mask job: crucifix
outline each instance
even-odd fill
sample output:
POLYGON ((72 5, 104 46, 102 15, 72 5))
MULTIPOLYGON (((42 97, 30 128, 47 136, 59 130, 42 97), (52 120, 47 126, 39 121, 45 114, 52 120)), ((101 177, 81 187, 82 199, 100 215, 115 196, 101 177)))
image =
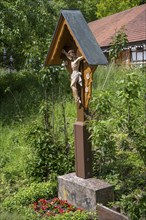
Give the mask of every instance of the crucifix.
POLYGON ((74 125, 74 134, 75 140, 74 138, 75 148, 75 156, 76 176, 84 178, 88 178, 92 176, 92 157, 91 144, 89 140, 89 134, 85 123, 86 117, 85 113, 87 112, 87 99, 85 103, 85 98, 86 100, 85 94, 87 93, 91 94, 91 87, 86 86, 86 88, 85 89, 85 85, 89 84, 92 82, 92 78, 91 71, 87 72, 84 78, 84 63, 85 61, 83 56, 77 56, 77 53, 73 50, 69 50, 67 53, 63 48, 62 53, 67 57, 70 62, 69 63, 72 71, 71 74, 71 86, 73 94, 75 101, 77 104, 77 121, 74 125), (90 83, 87 82, 90 80, 90 83))
POLYGON ((89 140, 89 135, 86 123, 88 112, 89 101, 91 97, 92 92, 92 88, 93 74, 96 69, 98 65, 107 64, 107 61, 102 51, 94 37, 85 20, 83 16, 79 10, 62 10, 54 34, 45 62, 45 66, 54 65, 60 65, 64 59, 66 64, 67 69, 71 76, 71 87, 73 94, 77 107, 77 120, 74 125, 74 132, 75 154, 75 159, 76 175, 81 178, 86 179, 92 177, 92 156, 91 143, 89 140))

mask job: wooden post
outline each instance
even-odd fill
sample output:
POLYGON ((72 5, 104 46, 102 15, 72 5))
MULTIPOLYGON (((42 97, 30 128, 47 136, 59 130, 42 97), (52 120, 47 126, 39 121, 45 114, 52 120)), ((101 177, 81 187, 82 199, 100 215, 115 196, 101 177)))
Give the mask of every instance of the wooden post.
MULTIPOLYGON (((82 103, 77 103, 77 121, 74 125, 74 131, 75 139, 74 137, 75 145, 75 160, 76 174, 77 176, 85 179, 88 178, 92 177, 92 156, 91 143, 89 140, 89 133, 86 124, 86 114, 88 110, 84 107, 85 100, 84 99, 85 96, 84 95, 85 88, 84 87, 84 78, 83 81, 83 87, 79 89, 79 91, 82 103)), ((80 71, 82 72, 82 76, 84 72, 84 66, 82 61, 80 71)))

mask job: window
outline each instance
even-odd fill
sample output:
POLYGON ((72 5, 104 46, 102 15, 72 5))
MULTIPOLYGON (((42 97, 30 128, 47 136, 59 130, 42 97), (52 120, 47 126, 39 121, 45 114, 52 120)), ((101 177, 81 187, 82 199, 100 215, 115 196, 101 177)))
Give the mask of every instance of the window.
POLYGON ((136 61, 136 52, 134 51, 132 51, 132 60, 133 62, 136 61))
POLYGON ((144 52, 144 60, 146 60, 146 49, 144 52))
POLYGON ((137 61, 142 61, 143 59, 143 52, 137 52, 137 61))
POLYGON ((142 62, 146 61, 146 49, 142 47, 136 47, 138 48, 135 47, 131 49, 131 62, 142 62))

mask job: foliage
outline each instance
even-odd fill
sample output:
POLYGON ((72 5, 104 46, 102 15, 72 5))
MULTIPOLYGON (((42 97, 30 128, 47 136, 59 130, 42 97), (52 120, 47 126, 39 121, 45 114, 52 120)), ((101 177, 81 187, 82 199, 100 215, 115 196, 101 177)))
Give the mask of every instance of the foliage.
POLYGON ((112 38, 112 42, 110 44, 110 48, 109 53, 110 59, 114 61, 118 56, 122 50, 122 49, 126 48, 126 46, 128 42, 127 36, 125 32, 125 28, 123 27, 121 27, 118 31, 117 30, 115 34, 112 38))
POLYGON ((52 219, 61 220, 71 220, 69 219, 74 220, 98 220, 96 213, 87 212, 83 211, 82 212, 78 211, 74 212, 66 213, 62 215, 58 215, 51 219, 54 220, 52 219))
POLYGON ((120 205, 126 214, 127 212, 129 217, 129 218, 135 220, 141 220, 145 219, 146 213, 146 193, 143 191, 139 189, 138 191, 137 189, 128 195, 123 195, 120 201, 115 204, 117 205, 121 204, 120 205))
POLYGON ((146 2, 146 0, 140 0, 140 4, 145 4, 146 2))
POLYGON ((1 123, 0 126, 1 131, 0 142, 1 157, 0 164, 0 201, 1 201, 12 193, 13 193, 18 190, 18 188, 28 183, 26 176, 24 172, 24 162, 23 160, 25 151, 23 139, 22 134, 24 130, 25 129, 21 126, 23 125, 15 126, 1 126, 1 123))
MULTIPOLYGON (((91 113, 94 120, 92 121, 93 125, 90 129, 92 129, 92 136, 97 133, 99 135, 100 130, 94 128, 94 126, 98 126, 102 127, 109 126, 110 133, 113 132, 115 141, 115 132, 121 132, 121 134, 129 139, 128 143, 131 139, 131 144, 138 138, 140 137, 140 132, 143 138, 144 132, 144 126, 143 122, 145 117, 145 112, 143 107, 145 101, 143 97, 145 93, 144 86, 143 81, 144 83, 144 77, 143 73, 138 72, 137 74, 134 70, 127 72, 125 75, 124 79, 117 82, 117 87, 116 94, 111 93, 103 91, 97 93, 97 97, 94 97, 92 101, 92 105, 91 108, 95 109, 91 113), (118 107, 113 104, 117 99, 118 107), (138 136, 137 134, 138 131, 138 136)), ((95 138, 93 141, 97 141, 95 138)), ((96 147, 99 144, 95 144, 96 147)), ((135 144, 133 143, 132 147, 135 144)), ((145 148, 145 146, 142 147, 145 148)))
POLYGON ((2 122, 7 124, 11 123, 15 121, 20 121, 22 122, 24 118, 28 116, 29 117, 31 113, 40 111, 38 110, 40 101, 41 103, 42 96, 43 90, 42 92, 41 86, 38 80, 38 75, 32 71, 22 70, 18 72, 16 71, 12 73, 10 73, 6 70, 5 69, 1 69, 0 74, 0 94, 1 92, 0 100, 1 112, 0 117, 2 122))
POLYGON ((115 143, 113 132, 113 124, 114 122, 112 118, 108 119, 107 118, 111 115, 112 107, 110 98, 110 94, 107 92, 102 92, 101 94, 100 92, 96 98, 94 97, 92 101, 92 107, 94 110, 91 117, 95 118, 89 122, 90 127, 89 128, 91 135, 90 137, 92 141, 92 145, 94 146, 95 156, 94 161, 97 165, 94 164, 96 168, 96 170, 98 166, 99 174, 99 175, 106 170, 104 166, 107 162, 109 166, 109 162, 114 160, 115 158, 115 152, 116 148, 115 143))
POLYGON ((97 18, 100 18, 110 15, 117 13, 121 11, 123 11, 127 9, 131 8, 140 4, 140 0, 126 0, 128 1, 122 0, 121 1, 115 0, 99 0, 97 4, 97 18))
MULTIPOLYGON (((74 162, 73 143, 73 129, 72 125, 75 120, 75 106, 73 100, 68 98, 68 93, 71 97, 68 76, 64 71, 53 69, 41 69, 41 71, 24 71, 10 73, 1 69, 0 80, 0 88, 2 92, 2 96, 0 102, 0 126, 1 130, 0 143, 1 148, 0 187, 0 193, 1 201, 5 200, 4 204, 14 199, 21 202, 31 200, 27 199, 28 191, 21 192, 22 188, 29 189, 28 185, 35 179, 40 181, 48 178, 42 176, 45 172, 43 168, 48 162, 49 157, 50 169, 48 179, 54 180, 58 174, 72 171, 74 162), (41 151, 41 146, 49 156, 45 156, 46 163, 39 163, 38 156, 40 150, 40 158, 44 157, 41 151), (44 122, 45 112, 48 112, 48 127, 47 129, 44 122), (55 154, 57 155, 54 162, 54 155, 57 149, 60 153, 55 154), (47 104, 45 101, 45 89, 47 92, 47 104), (18 104, 21 114, 21 118, 18 113, 18 104), (22 200, 18 197, 19 193, 22 194, 22 200), (40 169, 41 174, 39 178, 38 171, 40 169), (34 169, 38 164, 39 169, 34 169), (26 177, 26 169, 29 173, 26 177), (48 149, 45 145, 50 147, 48 149)), ((91 111, 90 115, 91 121, 90 128, 92 132, 92 139, 94 151, 94 176, 104 179, 115 186, 115 194, 116 202, 127 215, 132 216, 131 219, 136 220, 134 215, 143 216, 145 208, 144 203, 145 193, 145 174, 146 170, 145 165, 146 160, 145 133, 145 71, 140 68, 135 69, 131 68, 127 69, 112 65, 104 67, 98 67, 97 71, 94 75, 93 86, 93 99, 90 107, 91 111)), ((6 210, 2 210, 1 219, 32 219, 36 220, 40 217, 30 209, 22 205, 17 205, 12 202, 6 210), (16 209, 9 213, 11 208, 16 209)), ((59 219, 93 219, 83 212, 81 213, 69 213, 55 217, 59 219)), ((31 192, 28 198, 34 198, 33 202, 41 198, 49 199, 44 194, 36 196, 31 192)), ((56 195, 52 194, 52 198, 56 195)))
POLYGON ((86 0, 76 1, 56 0, 40 0, 42 1, 37 0, 33 1, 34 0, 15 0, 12 2, 9 0, 2 0, 0 4, 1 11, 0 12, 0 67, 5 67, 13 70, 15 69, 19 70, 27 67, 28 68, 30 67, 36 70, 40 70, 44 62, 45 57, 47 53, 48 48, 50 44, 57 20, 62 9, 76 9, 80 10, 83 14, 87 22, 92 21, 96 19, 96 10, 97 12, 97 18, 109 15, 143 3, 144 2, 139 0, 125 1, 117 1, 108 0, 104 1, 92 0, 93 1, 86 0))
MULTIPOLYGON (((125 107, 125 111, 123 113, 125 114, 126 124, 128 130, 128 134, 130 135, 134 135, 134 132, 136 132, 137 121, 139 118, 141 126, 142 124, 141 118, 140 114, 138 119, 137 115, 138 116, 136 111, 134 110, 138 109, 139 105, 139 101, 138 103, 141 94, 140 79, 140 78, 136 73, 132 72, 133 73, 128 73, 124 80, 120 81, 117 85, 121 86, 121 90, 118 90, 117 93, 118 97, 121 101, 121 104, 125 107)), ((140 110, 144 111, 141 109, 138 110, 142 111, 140 110)), ((144 116, 142 113, 142 117, 144 116)), ((143 128, 143 126, 140 127, 143 128)))
POLYGON ((58 13, 59 15, 60 10, 65 9, 73 9, 80 10, 83 14, 87 22, 92 21, 96 19, 96 5, 98 2, 98 0, 91 0, 93 1, 85 0, 80 0, 82 1, 76 0, 72 1, 60 0, 52 0, 51 2, 53 6, 53 7, 58 13))
POLYGON ((34 220, 41 219, 48 219, 48 215, 49 216, 49 219, 71 219, 92 220, 96 220, 97 218, 95 214, 93 213, 88 213, 84 211, 75 211, 81 209, 76 208, 65 201, 60 200, 57 198, 51 199, 53 200, 39 199, 42 198, 49 198, 49 199, 53 198, 56 194, 57 187, 56 183, 52 182, 46 182, 36 183, 34 182, 28 187, 23 188, 13 195, 12 196, 5 199, 2 205, 1 219, 3 220, 8 219, 8 216, 11 216, 11 219, 21 219, 19 218, 26 220, 30 219, 34 220), (55 207, 58 207, 58 212, 59 213, 54 216, 47 213, 47 217, 42 213, 46 213, 46 208, 50 210, 51 206, 52 207, 51 211, 56 210, 55 207), (5 209, 5 213, 4 215, 4 211, 5 209))
MULTIPOLYGON (((4 70, 1 71, 0 80, 1 95, 0 112, 1 126, 3 133, 1 136, 1 149, 4 154, 2 154, 1 166, 2 176, 2 186, 6 180, 6 182, 13 182, 15 184, 16 180, 20 184, 21 175, 25 176, 24 167, 28 171, 27 174, 30 177, 33 171, 38 174, 38 166, 37 162, 40 161, 38 157, 38 152, 34 145, 35 143, 40 144, 40 151, 42 145, 45 149, 45 152, 53 153, 57 151, 57 155, 62 152, 66 156, 60 155, 60 162, 61 164, 61 158, 63 158, 64 165, 60 164, 60 167, 56 157, 54 161, 49 162, 50 155, 45 154, 46 161, 43 163, 43 155, 40 155, 41 160, 39 168, 44 165, 46 168, 48 163, 55 165, 51 165, 51 170, 54 169, 55 173, 58 172, 62 173, 65 172, 72 171, 74 158, 73 151, 70 141, 72 142, 72 129, 68 137, 68 127, 70 127, 69 122, 75 120, 70 118, 66 119, 67 95, 64 94, 66 91, 70 93, 69 82, 68 77, 66 73, 55 68, 51 68, 49 69, 43 69, 39 72, 23 70, 12 74, 4 70), (18 157, 21 162, 13 164, 13 159, 18 157), (29 135, 29 144, 26 140, 25 135, 29 135), (52 147, 50 149, 45 148, 45 144, 52 147), (36 172, 32 166, 37 166, 36 172), (53 86, 56 84, 61 84, 58 86, 53 86), (56 141, 57 146, 54 145, 56 141), (36 153, 34 155, 34 148, 36 153), (28 164, 33 165, 29 167, 28 164), (60 100, 62 104, 59 104, 60 100), (37 123, 33 123, 34 120, 37 123), (67 150, 68 154, 65 154, 67 150), (65 146, 62 144, 65 143, 65 146)), ((9 188, 10 192, 13 189, 12 184, 10 183, 9 188)), ((38 178, 41 179, 43 174, 38 178)))
POLYGON ((93 109, 90 114, 91 119, 89 123, 89 129, 91 133, 90 139, 91 138, 94 149, 94 175, 100 178, 104 178, 109 182, 115 185, 116 200, 120 200, 119 205, 130 215, 132 220, 138 219, 139 216, 144 216, 145 204, 143 199, 137 200, 134 207, 132 206, 133 196, 136 196, 136 190, 141 190, 143 196, 145 189, 145 177, 146 167, 145 165, 146 161, 145 157, 146 153, 145 124, 145 101, 144 97, 145 93, 145 76, 141 70, 132 70, 134 69, 125 71, 123 79, 116 82, 116 89, 114 90, 109 87, 107 91, 98 91, 92 100, 91 105, 91 109, 93 109), (128 201, 131 202, 131 208, 128 209, 128 201), (131 191, 135 191, 135 194, 131 195, 131 191), (143 205, 140 205, 142 201, 143 205), (133 216, 138 216, 137 218, 133 216))
POLYGON ((68 98, 66 93, 70 93, 70 90, 67 88, 70 88, 69 83, 69 77, 64 68, 58 67, 52 67, 48 68, 42 68, 39 72, 38 76, 39 78, 39 82, 42 88, 43 93, 42 102, 40 106, 40 112, 44 117, 44 126, 47 130, 49 126, 50 115, 52 114, 52 135, 54 135, 54 116, 55 104, 58 102, 62 101, 63 103, 65 102, 64 100, 68 98))
POLYGON ((12 210, 10 209, 19 210, 23 206, 29 205, 30 203, 34 202, 40 198, 44 198, 44 197, 48 198, 52 198, 56 195, 57 191, 57 186, 55 182, 42 182, 40 183, 34 182, 29 186, 18 190, 18 192, 13 195, 11 195, 11 197, 6 198, 3 203, 3 208, 5 208, 7 210, 12 210))
POLYGON ((49 219, 50 220, 82 220, 97 220, 97 218, 96 213, 91 213, 83 211, 82 212, 78 211, 74 212, 65 213, 61 215, 58 215, 47 218, 49 217, 46 217, 40 218, 38 214, 37 216, 37 213, 32 212, 32 210, 27 208, 23 208, 23 211, 20 213, 15 212, 11 213, 7 212, 0 214, 1 220, 5 220, 9 219, 14 220, 32 220, 41 220, 39 219, 45 220, 49 219))
POLYGON ((108 65, 104 66, 98 66, 98 67, 94 75, 93 76, 93 99, 95 95, 95 99, 98 92, 99 91, 105 90, 105 89, 110 92, 111 90, 113 93, 117 91, 117 86, 115 84, 116 81, 118 81, 122 80, 125 75, 125 68, 126 67, 122 66, 115 65, 113 62, 108 65))
POLYGON ((53 175, 60 175, 73 170, 73 155, 70 151, 69 154, 66 154, 66 150, 62 143, 61 143, 55 138, 52 135, 51 129, 49 130, 35 124, 35 126, 31 127, 27 139, 31 148, 28 152, 29 152, 28 156, 26 159, 26 173, 29 178, 34 179, 40 181, 45 181, 52 177, 50 176, 53 175))
POLYGON ((63 200, 59 200, 61 199, 54 197, 56 198, 54 198, 50 200, 43 199, 39 199, 39 200, 33 203, 33 208, 35 212, 39 213, 41 217, 45 217, 46 215, 46 217, 55 216, 58 214, 61 214, 69 212, 75 212, 76 210, 80 210, 81 212, 81 209, 80 208, 76 208, 76 207, 70 204, 67 201, 63 200))
POLYGON ((20 215, 17 214, 19 213, 12 213, 14 214, 7 212, 8 213, 4 212, 1 212, 0 215, 1 220, 6 220, 11 218, 13 220, 14 219, 19 220, 17 219, 22 219, 20 215))
POLYGON ((91 0, 93 1, 86 0, 82 0, 81 3, 81 8, 79 8, 83 14, 87 22, 92 22, 90 21, 96 20, 96 5, 98 2, 98 0, 91 0))
MULTIPOLYGON (((40 181, 47 180, 53 172, 54 175, 60 174, 60 175, 73 170, 73 152, 68 150, 68 142, 67 129, 65 126, 64 138, 66 146, 64 148, 64 142, 60 140, 59 135, 55 131, 54 113, 55 107, 55 103, 61 100, 62 90, 66 89, 65 85, 65 75, 63 72, 63 77, 62 79, 61 68, 53 68, 45 69, 47 68, 42 68, 39 73, 39 80, 42 87, 43 93, 43 98, 42 102, 40 106, 40 118, 42 118, 42 124, 38 121, 33 125, 29 129, 27 136, 28 144, 30 148, 28 156, 26 160, 26 173, 28 177, 40 181), (63 86, 57 85, 62 82, 60 81, 64 81, 63 86), (66 150, 68 152, 66 155, 66 150), (59 99, 60 96, 60 100, 59 99)), ((63 120, 66 120, 65 115, 62 114, 63 120)), ((56 125, 59 127, 61 126, 58 124, 56 125)), ((64 121, 64 127, 66 122, 64 121)))
MULTIPOLYGON (((9 73, 8 71, 2 69, 0 75, 0 86, 2 94, 0 102, 0 126, 1 130, 0 143, 1 152, 0 173, 0 196, 1 202, 7 197, 11 197, 11 194, 16 193, 21 188, 25 186, 38 177, 39 182, 43 175, 42 173, 39 177, 38 169, 36 169, 35 178, 32 174, 33 167, 39 165, 41 171, 45 173, 41 167, 46 165, 42 162, 39 164, 37 154, 34 154, 32 145, 36 142, 39 146, 38 139, 41 140, 40 147, 48 143, 48 147, 51 143, 47 140, 53 141, 51 149, 45 149, 45 152, 50 152, 48 157, 45 155, 46 160, 50 162, 52 172, 47 174, 52 179, 56 178, 56 171, 59 174, 72 171, 73 170, 74 156, 73 150, 70 143, 70 139, 72 138, 72 126, 71 122, 74 121, 74 110, 72 113, 68 111, 68 120, 65 112, 63 117, 61 105, 64 103, 64 111, 69 108, 68 104, 67 95, 61 95, 67 91, 70 92, 69 84, 67 74, 64 72, 55 72, 52 70, 47 69, 40 72, 23 70, 18 72, 9 73), (44 96, 46 88, 48 93, 48 100, 49 122, 51 123, 50 132, 46 133, 44 122, 44 113, 46 108, 44 104, 44 96), (64 126, 63 122, 65 118, 66 122, 66 131, 71 127, 70 132, 71 133, 68 139, 68 146, 63 146, 64 138, 63 130, 64 126), (58 156, 60 161, 60 165, 57 161, 57 158, 54 154, 58 148, 59 149, 58 156), (54 134, 50 139, 52 129, 53 123, 54 123, 54 134), (52 111, 54 111, 54 122, 51 119, 52 111), (60 86, 53 87, 55 83, 60 83, 60 86), (52 153, 55 158, 54 162, 50 155, 52 153), (29 135, 30 139, 26 141, 26 135, 29 135), (60 98, 62 104, 58 103, 60 98), (56 137, 56 142, 59 146, 54 143, 56 137), (54 100, 54 105, 50 102, 54 100), (31 128, 35 130, 30 131, 31 128), (38 164, 34 163, 38 161, 38 164), (25 176, 27 172, 28 176, 25 176), (28 164, 31 165, 29 168, 28 164)), ((9 216, 3 214, 4 218, 9 216)), ((41 153, 40 158, 44 157, 41 153)), ((35 152, 38 152, 38 147, 35 152)), ((15 219, 15 212, 14 217, 15 219)))
POLYGON ((8 0, 2 0, 0 4, 1 9, 0 16, 0 28, 1 32, 0 39, 0 66, 19 70, 25 67, 31 67, 34 69, 40 69, 43 65, 46 54, 51 41, 57 20, 62 9, 80 9, 88 23, 96 19, 96 4, 98 11, 97 13, 98 17, 106 16, 125 9, 130 8, 141 3, 139 0, 128 1, 128 2, 123 1, 117 4, 117 1, 106 0, 104 2, 96 0, 91 1, 87 0, 77 1, 54 0, 46 1, 48 0, 37 1, 39 0, 31 1, 26 1, 14 0, 13 3, 8 0))
POLYGON ((24 65, 30 65, 35 68, 39 66, 39 65, 43 63, 44 55, 46 54, 48 46, 54 27, 54 23, 56 22, 56 18, 55 13, 50 4, 48 0, 38 1, 39 0, 31 1, 25 1, 15 0, 12 2, 8 0, 3 0, 0 4, 1 9, 2 9, 0 13, 1 17, 0 23, 1 31, 0 39, 1 45, 0 43, 1 65, 2 63, 3 53, 4 47, 6 50, 6 57, 5 64, 9 67, 9 58, 12 54, 14 60, 13 64, 15 68, 19 69, 24 67, 24 65))
POLYGON ((2 0, 0 4, 1 11, 0 12, 0 62, 0 66, 19 70, 25 67, 30 67, 34 69, 40 69, 44 62, 45 57, 47 53, 48 48, 50 44, 57 20, 62 9, 78 9, 82 11, 87 21, 90 21, 95 19, 96 6, 97 0, 91 1, 86 0, 80 1, 50 0, 52 1, 44 0, 41 1, 37 0, 33 1, 23 0, 15 0, 12 2, 8 0, 2 0))

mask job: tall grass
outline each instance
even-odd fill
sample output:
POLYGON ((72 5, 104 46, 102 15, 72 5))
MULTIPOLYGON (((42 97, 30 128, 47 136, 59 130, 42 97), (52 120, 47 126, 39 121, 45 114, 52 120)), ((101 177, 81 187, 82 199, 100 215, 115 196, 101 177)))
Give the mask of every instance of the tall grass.
MULTIPOLYGON (((41 107, 43 98, 44 98, 43 89, 40 83, 38 75, 30 71, 22 71, 11 74, 4 70, 0 70, 0 149, 1 153, 0 166, 0 198, 2 202, 5 197, 8 197, 11 193, 17 191, 22 186, 29 184, 29 180, 26 178, 25 169, 25 156, 28 152, 29 146, 26 142, 25 136, 29 129, 35 121, 40 124, 42 123, 42 115, 40 107, 41 107)), ((55 136, 60 140, 67 141, 71 145, 73 145, 73 124, 76 120, 76 106, 70 92, 69 96, 67 93, 63 96, 59 92, 59 88, 55 88, 53 93, 49 94, 50 111, 49 114, 51 125, 53 128, 55 136), (55 100, 52 100, 53 96, 55 100)), ((146 110, 146 106, 144 98, 145 91, 144 90, 144 85, 146 82, 146 77, 143 76, 144 72, 139 69, 133 70, 122 67, 116 67, 112 64, 108 66, 99 66, 94 74, 93 83, 93 98, 100 90, 107 90, 116 93, 118 86, 117 81, 123 80, 127 72, 135 71, 143 77, 143 90, 141 100, 142 116, 144 120, 146 110)), ((2 219, 9 219, 9 213, 3 214, 2 219)), ((16 217, 15 212, 11 219, 20 219, 16 217)), ((62 85, 65 82, 61 81, 62 85)))
POLYGON ((116 81, 122 79, 124 74, 127 70, 126 71, 125 67, 120 66, 120 67, 114 65, 114 64, 110 64, 106 66, 101 66, 97 67, 97 68, 94 74, 93 83, 93 88, 95 89, 104 90, 111 89, 109 88, 114 89, 116 81))
MULTIPOLYGON (((25 172, 25 159, 26 155, 29 151, 30 146, 26 140, 26 136, 33 124, 42 124, 43 122, 42 113, 41 108, 44 97, 44 93, 42 85, 41 85, 39 73, 35 73, 30 71, 22 70, 24 71, 10 73, 5 70, 1 69, 0 72, 0 94, 1 92, 0 101, 0 149, 1 153, 0 166, 0 184, 1 188, 0 193, 0 199, 3 200, 3 198, 9 196, 10 193, 18 189, 22 184, 28 184, 29 180, 27 180, 25 172)), ((55 139, 57 134, 58 139, 61 140, 65 139, 65 132, 64 130, 66 125, 68 142, 72 146, 73 127, 73 123, 76 117, 75 107, 71 98, 68 99, 67 95, 61 96, 59 93, 59 88, 55 88, 53 93, 54 99, 52 104, 52 91, 49 95, 48 100, 50 105, 49 108, 49 115, 51 126, 54 127, 55 139), (58 91, 56 96, 55 91, 58 91)))

